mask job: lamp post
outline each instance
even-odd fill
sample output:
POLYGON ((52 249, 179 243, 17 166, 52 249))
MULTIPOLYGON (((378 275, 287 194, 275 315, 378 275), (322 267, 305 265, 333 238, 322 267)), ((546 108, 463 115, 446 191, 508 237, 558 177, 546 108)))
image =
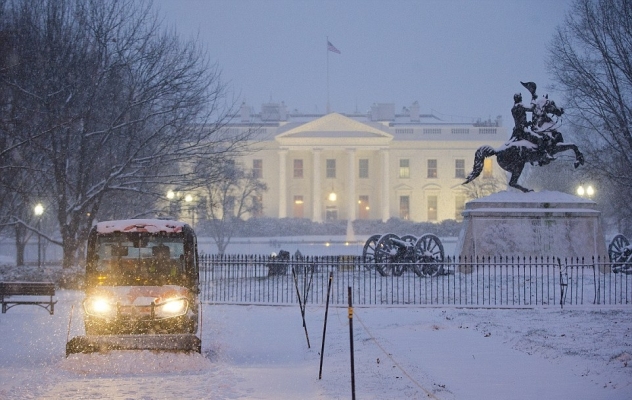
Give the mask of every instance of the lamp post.
POLYGON ((41 226, 41 216, 43 215, 44 209, 43 205, 39 202, 34 208, 34 213, 37 218, 37 223, 38 245, 38 267, 41 267, 41 236, 40 232, 41 226))
POLYGON ((169 205, 169 217, 175 219, 175 215, 174 200, 176 196, 175 192, 172 190, 168 190, 166 197, 168 199, 169 205))
POLYGON ((187 204, 189 208, 190 216, 192 223, 191 227, 192 226, 194 229, 195 225, 195 216, 193 207, 191 203, 193 201, 193 197, 191 194, 187 194, 184 199, 187 204))

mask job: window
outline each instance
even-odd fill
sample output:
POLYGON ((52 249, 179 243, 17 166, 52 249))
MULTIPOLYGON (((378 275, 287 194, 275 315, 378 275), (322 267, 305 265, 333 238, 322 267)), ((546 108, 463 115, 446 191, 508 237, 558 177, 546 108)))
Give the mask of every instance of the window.
POLYGON ((337 220, 338 215, 336 206, 327 206, 326 209, 326 220, 329 221, 333 221, 337 220))
POLYGON ((227 196, 225 200, 224 212, 229 216, 235 216, 235 204, 236 200, 235 196, 227 196))
POLYGON ((441 134, 441 128, 424 128, 423 130, 423 134, 441 134))
POLYGON ((410 218, 410 197, 408 196, 400 196, 399 207, 399 218, 403 220, 409 220, 410 218))
POLYGON ((299 179, 303 178, 303 160, 301 159, 294 159, 293 162, 293 177, 299 179))
POLYGON ((256 195, 258 196, 252 196, 252 208, 251 213, 252 217, 262 217, 263 215, 263 200, 261 195, 256 195))
POLYGON ((409 159, 400 159, 399 164, 399 178, 401 178, 405 179, 410 178, 410 166, 409 159))
POLYGON ((358 212, 359 219, 369 219, 369 196, 367 195, 361 195, 362 196, 359 196, 358 205, 359 209, 358 212))
POLYGON ((327 159, 326 162, 326 177, 329 178, 336 178, 336 160, 334 159, 327 159))
POLYGON ((434 195, 429 195, 427 198, 427 219, 430 221, 435 221, 437 220, 438 212, 437 208, 438 200, 438 196, 434 195))
POLYGON ((491 178, 493 175, 492 163, 492 159, 491 158, 487 158, 484 160, 483 173, 483 178, 491 178))
POLYGON ((465 163, 464 159, 456 159, 455 162, 455 178, 465 178, 465 163))
POLYGON ((435 159, 430 159, 428 160, 427 161, 427 177, 430 178, 437 178, 437 160, 435 159))
POLYGON ((360 159, 359 162, 359 178, 369 178, 369 160, 367 159, 360 159))
POLYGON ((396 128, 395 131, 396 134, 413 134, 413 132, 414 132, 412 128, 396 128))
POLYGON ((293 205, 293 217, 296 218, 303 218, 304 216, 304 203, 303 196, 301 195, 296 195, 294 196, 293 205))
POLYGON ((452 134, 469 134, 469 128, 452 128, 451 131, 452 134))
POLYGON ((496 134, 497 132, 497 128, 479 128, 479 134, 496 134))
POLYGON ((253 171, 252 169, 253 174, 253 178, 258 179, 263 178, 262 167, 263 161, 260 159, 254 159, 253 162, 253 171))
POLYGON ((466 196, 462 194, 457 194, 455 197, 455 220, 459 221, 463 219, 462 212, 463 212, 465 208, 465 204, 466 196))

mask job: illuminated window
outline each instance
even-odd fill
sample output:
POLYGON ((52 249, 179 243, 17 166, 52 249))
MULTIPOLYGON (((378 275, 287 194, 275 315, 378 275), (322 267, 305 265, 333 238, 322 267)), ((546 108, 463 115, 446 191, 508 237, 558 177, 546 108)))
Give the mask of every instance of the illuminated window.
POLYGON ((262 167, 263 169, 263 161, 260 159, 254 159, 253 162, 253 166, 252 170, 253 174, 253 178, 258 179, 263 178, 262 167))
POLYGON ((293 207, 293 217, 296 218, 303 218, 304 216, 304 203, 303 196, 301 195, 296 195, 294 196, 293 207))
POLYGON ((429 195, 427 198, 427 219, 430 221, 436 221, 438 217, 438 212, 437 208, 438 202, 438 196, 434 195, 429 195))
POLYGON ((456 159, 455 162, 455 178, 465 178, 465 163, 464 159, 456 159))
POLYGON ((336 160, 334 159, 327 159, 326 162, 326 177, 329 178, 336 178, 336 160))
POLYGON ((367 159, 360 159, 359 162, 359 178, 369 178, 369 160, 367 159))
POLYGON ((409 159, 400 159, 399 162, 399 178, 403 178, 405 179, 410 178, 410 166, 409 159))
POLYGON ((358 213, 359 219, 369 219, 369 196, 367 195, 361 195, 360 197, 359 195, 358 206, 358 213))
POLYGON ((428 160, 427 161, 427 177, 430 178, 437 178, 437 160, 435 159, 430 159, 428 160))
POLYGON ((408 196, 400 196, 399 207, 399 218, 403 220, 409 220, 410 216, 410 197, 408 196))
POLYGON ((236 200, 235 196, 227 196, 225 201, 225 205, 224 210, 226 214, 230 216, 234 216, 235 214, 235 206, 236 200))
POLYGON ((252 206, 251 215, 254 217, 259 217, 263 216, 263 200, 261 195, 257 195, 259 196, 252 196, 252 206))
POLYGON ((492 159, 487 157, 484 161, 483 172, 483 178, 490 178, 493 176, 492 159))
POLYGON ((337 210, 336 206, 327 206, 326 209, 326 220, 329 221, 333 221, 337 220, 338 216, 337 210))
POLYGON ((293 177, 299 179, 303 178, 303 160, 301 159, 294 159, 293 162, 293 177))

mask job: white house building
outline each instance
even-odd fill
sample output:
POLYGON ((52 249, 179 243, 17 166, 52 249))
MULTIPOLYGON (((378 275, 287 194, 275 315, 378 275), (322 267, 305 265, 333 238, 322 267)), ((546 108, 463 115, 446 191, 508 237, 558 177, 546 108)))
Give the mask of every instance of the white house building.
MULTIPOLYGON (((392 217, 420 222, 460 218, 467 196, 462 183, 471 170, 476 149, 485 144, 498 147, 510 137, 500 117, 493 121, 470 123, 445 122, 433 115, 420 114, 417 102, 396 114, 394 104, 375 104, 367 114, 351 114, 331 113, 324 115, 289 113, 282 104, 264 104, 260 113, 255 113, 246 104, 242 105, 241 114, 225 128, 234 130, 257 129, 262 141, 256 143, 256 150, 241 159, 241 163, 267 184, 269 190, 258 200, 262 206, 262 215, 275 218, 307 218, 315 222, 337 219, 349 220, 364 219, 377 219, 385 221, 392 217)), ((494 158, 488 158, 480 179, 501 179, 506 182, 504 173, 497 165, 494 158)))

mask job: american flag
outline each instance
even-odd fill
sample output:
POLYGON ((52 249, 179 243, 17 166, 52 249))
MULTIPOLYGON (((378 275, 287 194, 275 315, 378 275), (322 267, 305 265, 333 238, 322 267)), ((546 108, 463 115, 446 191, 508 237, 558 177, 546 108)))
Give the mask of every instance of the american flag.
POLYGON ((342 54, 341 53, 330 41, 327 41, 327 47, 328 51, 331 51, 338 54, 342 54))

